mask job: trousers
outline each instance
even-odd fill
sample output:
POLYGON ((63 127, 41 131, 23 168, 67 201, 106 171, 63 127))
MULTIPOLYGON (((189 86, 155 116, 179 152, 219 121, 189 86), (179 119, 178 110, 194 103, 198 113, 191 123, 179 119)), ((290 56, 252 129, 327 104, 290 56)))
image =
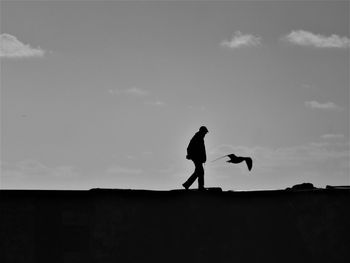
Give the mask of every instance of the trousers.
POLYGON ((195 169, 193 173, 184 184, 188 187, 190 187, 193 183, 198 177, 198 187, 199 189, 203 189, 204 187, 204 172, 203 163, 198 161, 193 161, 195 166, 195 169))

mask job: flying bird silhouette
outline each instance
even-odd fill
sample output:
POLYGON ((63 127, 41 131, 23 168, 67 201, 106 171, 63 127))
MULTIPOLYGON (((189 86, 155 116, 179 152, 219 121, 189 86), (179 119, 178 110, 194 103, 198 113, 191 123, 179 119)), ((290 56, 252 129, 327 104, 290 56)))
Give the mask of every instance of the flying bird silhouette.
POLYGON ((231 159, 226 162, 231 163, 237 164, 242 162, 245 161, 247 165, 249 171, 251 171, 253 163, 252 158, 250 157, 245 157, 237 156, 234 154, 230 154, 223 156, 216 159, 211 162, 213 162, 223 158, 228 157, 231 159))

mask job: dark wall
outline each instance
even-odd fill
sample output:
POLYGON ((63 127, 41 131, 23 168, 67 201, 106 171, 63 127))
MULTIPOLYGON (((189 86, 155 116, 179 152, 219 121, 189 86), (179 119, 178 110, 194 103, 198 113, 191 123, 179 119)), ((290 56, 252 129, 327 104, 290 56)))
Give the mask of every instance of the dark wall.
POLYGON ((350 237, 350 215, 349 208, 350 190, 323 190, 306 191, 231 192, 190 192, 178 191, 162 192, 122 190, 56 191, 0 191, 0 263, 20 262, 31 263, 82 262, 247 262, 345 262, 349 259, 350 237))

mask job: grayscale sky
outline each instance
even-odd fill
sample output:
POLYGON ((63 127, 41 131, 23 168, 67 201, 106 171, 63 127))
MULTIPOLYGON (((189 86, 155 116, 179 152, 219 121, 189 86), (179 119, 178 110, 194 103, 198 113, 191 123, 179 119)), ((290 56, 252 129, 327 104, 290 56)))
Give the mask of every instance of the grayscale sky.
POLYGON ((206 140, 208 161, 205 167, 205 186, 210 187, 221 187, 226 190, 282 189, 302 182, 310 182, 319 187, 330 185, 349 185, 349 1, 344 1, 87 1, 1 1, 1 166, 0 189, 82 189, 97 188, 170 189, 179 188, 193 170, 193 164, 185 159, 187 143, 202 124, 209 128, 206 140), (222 160, 212 163, 215 158, 228 153, 253 157, 254 164, 251 173, 244 164, 232 165, 222 160))

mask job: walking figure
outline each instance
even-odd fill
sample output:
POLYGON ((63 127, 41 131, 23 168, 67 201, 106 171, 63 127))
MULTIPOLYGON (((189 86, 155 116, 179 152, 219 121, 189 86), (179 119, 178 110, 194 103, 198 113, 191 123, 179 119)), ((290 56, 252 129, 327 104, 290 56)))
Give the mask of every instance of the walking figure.
POLYGON ((204 170, 203 165, 206 161, 206 152, 205 148, 204 139, 205 135, 208 133, 208 129, 204 126, 201 126, 199 130, 192 138, 187 148, 187 154, 186 159, 192 160, 195 166, 195 169, 193 173, 188 179, 185 183, 182 184, 185 189, 188 190, 188 188, 192 185, 194 181, 198 178, 198 189, 200 190, 204 190, 204 170))

